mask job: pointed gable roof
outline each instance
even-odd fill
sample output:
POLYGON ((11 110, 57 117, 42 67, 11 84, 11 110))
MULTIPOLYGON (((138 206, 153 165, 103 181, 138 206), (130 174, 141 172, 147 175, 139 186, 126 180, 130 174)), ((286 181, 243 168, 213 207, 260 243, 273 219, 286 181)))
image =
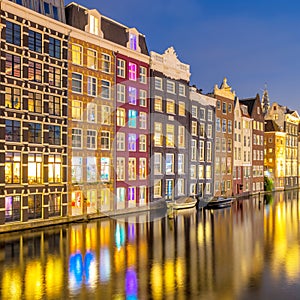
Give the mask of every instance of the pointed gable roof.
POLYGON ((281 131, 281 130, 277 123, 273 120, 266 120, 265 123, 265 132, 268 132, 281 131))

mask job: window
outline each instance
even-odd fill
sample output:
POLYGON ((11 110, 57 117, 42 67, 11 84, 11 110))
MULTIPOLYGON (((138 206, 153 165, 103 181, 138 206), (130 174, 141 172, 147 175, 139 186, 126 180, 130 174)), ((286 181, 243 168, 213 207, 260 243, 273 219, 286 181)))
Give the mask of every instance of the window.
POLYGON ((130 33, 129 36, 129 48, 132 50, 137 50, 137 36, 134 34, 130 33))
POLYGON ((93 69, 96 70, 97 68, 97 51, 96 51, 92 49, 87 49, 87 68, 93 69))
POLYGON ((10 108, 16 109, 20 109, 21 107, 21 91, 19 88, 11 87, 7 87, 6 85, 5 90, 5 107, 10 108))
POLYGON ((197 173, 196 169, 196 165, 191 165, 190 168, 190 179, 196 179, 197 173))
POLYGON ((166 174, 174 174, 174 154, 166 153, 166 174))
POLYGON ((56 39, 52 37, 49 37, 49 53, 50 57, 52 57, 60 59, 61 57, 61 44, 60 40, 56 39))
POLYGON ((41 218, 42 216, 42 194, 33 194, 28 196, 28 218, 31 219, 41 218))
POLYGON ((198 116, 197 117, 198 111, 198 110, 197 106, 192 106, 192 117, 197 118, 198 116))
POLYGON ((9 43, 19 46, 21 46, 21 26, 17 24, 7 21, 6 22, 6 42, 9 43))
POLYGON ((205 124, 204 123, 200 123, 200 137, 203 137, 204 139, 205 135, 205 124))
POLYGON ((204 165, 199 165, 198 168, 198 177, 199 179, 203 179, 204 177, 204 165))
POLYGON ((5 74, 8 75, 20 78, 21 76, 21 57, 16 55, 13 55, 6 53, 5 70, 5 74))
POLYGON ((154 180, 154 197, 156 198, 161 197, 161 180, 154 180))
POLYGON ((96 17, 92 15, 89 16, 90 26, 90 33, 97 35, 99 34, 99 19, 96 17))
POLYGON ((227 150, 228 152, 232 152, 232 139, 228 139, 227 143, 228 142, 227 150))
POLYGON ((232 111, 232 105, 230 104, 228 104, 228 112, 231 113, 232 111))
POLYGON ((44 3, 44 11, 46 15, 49 15, 50 13, 50 7, 49 3, 45 2, 44 3))
POLYGON ((125 103, 125 96, 126 98, 125 92, 126 94, 125 89, 125 85, 121 84, 117 84, 117 101, 120 102, 125 103))
POLYGON ((154 145, 157 146, 162 146, 163 140, 162 128, 162 124, 157 122, 154 122, 154 145))
POLYGON ((33 123, 33 122, 28 124, 28 142, 33 143, 37 143, 41 144, 42 142, 42 127, 41 123, 33 123))
POLYGON ((147 150, 147 148, 146 135, 139 135, 139 151, 142 152, 146 152, 147 150))
POLYGON ((37 62, 29 61, 28 72, 28 79, 32 81, 39 82, 39 83, 42 82, 42 64, 37 62))
POLYGON ((178 154, 178 174, 183 174, 185 173, 184 162, 184 154, 178 154))
POLYGON ((62 159, 60 154, 49 154, 48 161, 48 179, 49 183, 60 182, 62 181, 61 174, 61 167, 62 159))
POLYGON ((210 162, 212 159, 212 146, 211 142, 207 142, 206 147, 206 160, 210 162))
POLYGON ((131 62, 129 62, 128 66, 129 76, 129 80, 131 80, 136 81, 137 77, 137 65, 131 62))
POLYGON ((38 154, 30 153, 28 155, 28 183, 31 184, 38 184, 42 183, 42 154, 38 154))
POLYGON ((128 158, 128 180, 136 180, 136 158, 128 158))
POLYGON ((97 131, 95 130, 87 130, 87 149, 91 149, 95 150, 97 147, 97 131))
POLYGON ((125 61, 121 59, 117 59, 117 76, 120 77, 125 78, 125 61))
POLYGON ((21 221, 19 220, 21 220, 21 204, 20 206, 21 200, 21 196, 19 195, 16 195, 12 196, 6 196, 5 199, 5 222, 21 221))
POLYGON ((155 77, 154 81, 155 89, 162 90, 163 89, 162 86, 162 78, 156 77, 155 77))
POLYGON ((105 99, 110 99, 111 95, 111 85, 109 81, 105 80, 101 80, 101 88, 102 86, 101 93, 101 97, 105 99))
POLYGON ((146 84, 147 82, 147 68, 146 68, 142 66, 140 66, 139 69, 139 75, 140 83, 146 84))
POLYGON ((61 86, 61 69, 56 67, 49 66, 49 84, 50 86, 54 86, 60 88, 61 86))
POLYGON ((224 101, 222 104, 222 113, 225 114, 227 113, 227 105, 224 101))
POLYGON ((175 114, 175 102, 173 100, 167 99, 166 104, 166 112, 171 114, 175 114))
POLYGON ((125 158, 123 157, 118 157, 117 160, 117 179, 118 181, 122 181, 125 180, 125 158))
POLYGON ((209 194, 211 194, 211 183, 206 183, 205 189, 206 187, 206 192, 204 193, 209 194))
POLYGON ((94 96, 94 98, 97 94, 97 79, 96 77, 88 76, 87 85, 87 91, 89 96, 94 96))
POLYGON ((217 100, 216 105, 216 106, 219 111, 221 107, 221 103, 220 100, 217 100))
POLYGON ((220 118, 216 118, 216 131, 219 132, 220 132, 221 128, 220 118))
POLYGON ((232 121, 230 120, 228 120, 228 133, 232 133, 232 121))
POLYGON ((212 121, 212 117, 213 115, 212 110, 208 110, 207 113, 207 117, 208 121, 212 121))
POLYGON ((77 120, 82 121, 83 119, 83 106, 82 101, 76 100, 72 100, 72 118, 73 120, 77 120))
POLYGON ((143 112, 140 112, 139 119, 139 125, 140 129, 147 129, 147 114, 143 112))
POLYGON ((101 105, 101 116, 100 120, 101 124, 108 125, 110 125, 111 121, 111 110, 110 106, 105 105, 101 105))
POLYGON ((139 205, 145 205, 147 200, 147 187, 145 186, 140 186, 139 189, 139 205))
POLYGON ((136 187, 128 187, 128 201, 134 201, 135 203, 136 199, 136 187))
POLYGON ((183 178, 179 178, 177 182, 177 185, 178 195, 184 195, 185 191, 185 180, 183 178))
POLYGON ((192 140, 191 143, 191 159, 192 161, 196 161, 197 153, 197 142, 196 140, 192 140))
POLYGON ((169 147, 174 147, 174 125, 167 124, 166 127, 166 146, 169 147))
POLYGON ((72 73, 72 92, 78 93, 82 93, 82 76, 83 78, 82 74, 76 73, 72 73))
POLYGON ((20 142, 21 140, 21 125, 20 121, 12 120, 7 120, 6 118, 5 123, 5 141, 14 142, 20 142))
POLYGON ((182 116, 185 116, 185 103, 183 102, 179 102, 178 114, 182 116))
POLYGON ((49 114, 51 115, 60 116, 61 114, 61 98, 56 96, 51 96, 50 94, 49 99, 49 114))
POLYGON ((139 179, 141 179, 142 180, 147 178, 147 173, 146 158, 139 158, 139 179))
POLYGON ((200 161, 204 161, 204 141, 201 140, 199 143, 199 159, 200 161))
POLYGON ((196 193, 196 184, 192 183, 194 184, 190 184, 190 193, 191 195, 195 195, 196 193))
MULTIPOLYGON (((91 102, 87 104, 87 122, 96 123, 97 121, 97 104, 92 102, 91 102)), ((74 101, 76 101, 75 99, 74 101)))
POLYGON ((137 89, 133 87, 128 87, 128 103, 131 104, 136 105, 137 103, 137 89))
POLYGON ((219 152, 220 150, 220 139, 218 136, 216 139, 216 147, 215 145, 216 152, 219 152))
POLYGON ((162 112, 162 97, 156 96, 155 95, 154 104, 154 109, 155 111, 159 111, 162 112))
POLYGON ((83 181, 83 161, 82 157, 77 157, 73 156, 72 159, 72 165, 71 169, 72 175, 72 183, 79 183, 83 181))
POLYGON ((162 154, 160 153, 154 153, 154 174, 162 174, 162 154))
POLYGON ((170 93, 174 94, 175 92, 175 83, 169 80, 167 80, 167 92, 170 93))
POLYGON ((74 44, 72 44, 72 63, 79 65, 82 65, 82 47, 78 45, 74 44))
POLYGON ((200 118, 201 120, 205 120, 205 109, 204 108, 200 108, 200 118))
POLYGON ((192 121, 192 135, 198 136, 197 135, 198 124, 197 121, 192 121))
POLYGON ((19 152, 5 152, 5 183, 21 183, 21 153, 19 152))
POLYGON ((147 107, 147 91, 143 90, 140 90, 139 93, 139 105, 143 107, 147 107))
POLYGON ((31 51, 34 51, 40 53, 42 52, 42 35, 40 33, 30 30, 29 31, 28 42, 28 46, 31 51))
POLYGON ((128 134, 128 151, 136 151, 136 134, 128 134))
POLYGON ((49 217, 58 216, 60 216, 61 210, 61 194, 59 193, 53 193, 49 194, 49 209, 48 211, 49 217))
POLYGON ((57 125, 49 125, 49 134, 48 141, 50 145, 61 145, 61 126, 57 125))
POLYGON ((73 128, 72 131, 72 147, 75 148, 82 148, 82 129, 77 128, 73 128))
POLYGON ((110 132, 108 131, 101 131, 100 141, 101 149, 104 150, 110 150, 110 132))
POLYGON ((128 110, 128 127, 132 128, 136 128, 137 126, 137 117, 138 115, 136 110, 128 110))
POLYGON ((221 141, 222 145, 222 152, 226 152, 226 139, 224 138, 223 137, 221 141))
POLYGON ((125 110, 126 109, 117 108, 117 126, 125 126, 126 119, 125 110))
POLYGON ((227 128, 226 119, 222 119, 222 133, 226 133, 226 128, 227 130, 226 126, 227 128))
POLYGON ((207 138, 212 138, 212 126, 213 125, 209 124, 207 126, 207 138))
POLYGON ((185 94, 185 85, 181 84, 179 84, 179 95, 181 96, 185 96, 186 92, 185 94))
POLYGON ((125 133, 119 132, 117 132, 117 151, 125 151, 125 133))
POLYGON ((185 127, 183 126, 178 126, 178 145, 180 148, 184 148, 185 146, 185 127))
POLYGON ((86 159, 86 170, 87 182, 96 182, 97 180, 97 168, 96 157, 89 157, 89 155, 86 159))
POLYGON ((110 73, 111 65, 111 59, 110 55, 103 53, 102 56, 102 71, 106 73, 110 73))

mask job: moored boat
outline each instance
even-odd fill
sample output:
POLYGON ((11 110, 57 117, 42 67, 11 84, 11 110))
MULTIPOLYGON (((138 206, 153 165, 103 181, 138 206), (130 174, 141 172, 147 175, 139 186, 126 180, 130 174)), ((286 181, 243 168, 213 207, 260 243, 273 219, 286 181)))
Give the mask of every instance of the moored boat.
POLYGON ((188 197, 183 197, 173 201, 167 201, 167 208, 178 209, 183 209, 192 208, 196 206, 197 200, 196 198, 188 197))
POLYGON ((234 199, 233 197, 223 198, 225 197, 216 197, 218 198, 214 198, 210 201, 208 203, 205 208, 208 209, 212 209, 223 208, 231 206, 234 199))

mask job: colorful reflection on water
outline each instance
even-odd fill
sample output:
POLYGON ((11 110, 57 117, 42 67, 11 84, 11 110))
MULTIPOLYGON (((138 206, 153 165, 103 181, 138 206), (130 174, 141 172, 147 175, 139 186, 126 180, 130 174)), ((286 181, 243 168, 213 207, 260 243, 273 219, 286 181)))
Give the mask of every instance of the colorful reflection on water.
POLYGON ((268 204, 258 197, 247 200, 237 200, 231 208, 216 210, 185 210, 174 213, 173 218, 164 217, 153 221, 150 212, 114 219, 103 219, 95 222, 75 224, 41 230, 1 235, 0 244, 0 299, 171 299, 175 298, 204 299, 276 299, 285 297, 296 298, 300 293, 300 204, 298 191, 282 193, 276 193, 268 204))

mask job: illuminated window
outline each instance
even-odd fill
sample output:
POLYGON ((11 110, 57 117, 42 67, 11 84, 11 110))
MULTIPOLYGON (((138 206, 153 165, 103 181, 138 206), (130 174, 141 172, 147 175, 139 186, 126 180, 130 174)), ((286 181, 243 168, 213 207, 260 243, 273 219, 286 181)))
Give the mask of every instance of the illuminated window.
POLYGON ((125 69, 126 63, 125 65, 125 60, 119 59, 117 59, 117 76, 120 77, 125 78, 125 69))
POLYGON ((97 168, 96 157, 89 157, 89 155, 86 159, 86 170, 87 182, 96 182, 97 180, 97 168))
POLYGON ((140 129, 147 129, 147 114, 143 112, 140 112, 139 119, 139 125, 140 129))
POLYGON ((61 175, 62 163, 62 159, 60 154, 49 154, 48 163, 48 179, 49 183, 60 182, 62 181, 61 175))
POLYGON ((129 76, 129 80, 131 80, 136 81, 137 77, 137 65, 131 62, 129 62, 128 65, 129 76))
POLYGON ((154 145, 157 146, 162 146, 163 141, 162 124, 157 122, 155 122, 154 125, 154 145))
POLYGON ((49 113, 50 115, 61 116, 61 98, 57 96, 53 96, 49 95, 49 113))
POLYGON ((185 180, 183 178, 179 178, 177 182, 177 189, 179 197, 180 195, 184 195, 185 191, 185 180))
POLYGON ((156 96, 155 95, 154 104, 154 109, 155 111, 159 111, 162 112, 162 97, 156 96))
POLYGON ((126 118, 126 116, 125 109, 117 108, 117 126, 125 126, 126 118))
POLYGON ((161 197, 162 192, 161 191, 161 180, 154 180, 154 198, 156 198, 161 197))
POLYGON ((31 184, 38 184, 42 183, 42 154, 36 154, 30 153, 28 156, 28 183, 31 184))
POLYGON ((6 85, 5 90, 5 107, 10 108, 16 109, 20 109, 21 107, 21 91, 19 88, 11 87, 7 87, 6 85))
POLYGON ((48 127, 49 131, 48 140, 50 145, 61 145, 61 126, 57 125, 49 125, 48 127))
POLYGON ((185 116, 185 103, 183 102, 179 102, 179 105, 178 114, 182 116, 185 116))
POLYGON ((143 90, 140 90, 139 93, 139 105, 143 107, 147 107, 147 91, 143 90))
POLYGON ((37 62, 29 61, 28 70, 28 80, 34 81, 40 83, 42 82, 42 64, 37 62))
MULTIPOLYGON (((97 104, 96 104, 92 102, 91 102, 87 104, 87 122, 96 123, 97 121, 97 104)), ((74 101, 76 101, 75 99, 74 101)))
POLYGON ((166 104, 166 112, 171 114, 175 114, 175 102, 173 100, 169 99, 167 99, 166 104))
POLYGON ((101 93, 101 97, 105 99, 110 99, 111 95, 111 83, 109 81, 105 80, 101 80, 101 88, 102 86, 101 93))
POLYGON ((96 149, 97 147, 97 131, 95 130, 87 130, 87 149, 96 149))
POLYGON ((31 219, 41 218, 42 216, 42 194, 29 194, 28 197, 28 218, 31 219))
POLYGON ((100 120, 101 124, 108 125, 110 125, 111 121, 111 110, 110 106, 105 105, 101 105, 101 111, 100 120))
POLYGON ((17 152, 5 152, 5 183, 21 183, 21 153, 17 152))
POLYGON ((146 68, 142 66, 140 66, 139 69, 139 75, 140 83, 146 84, 147 82, 147 68, 146 68))
POLYGON ((139 158, 139 179, 146 179, 147 177, 147 171, 146 162, 146 158, 139 158))
POLYGON ((199 159, 200 161, 204 161, 204 142, 202 139, 199 143, 199 159))
POLYGON ((163 89, 162 86, 162 78, 157 77, 156 76, 154 80, 155 88, 155 89, 162 90, 163 89))
POLYGON ((111 59, 110 55, 103 53, 102 56, 102 71, 106 73, 110 73, 111 69, 111 59))
POLYGON ((207 161, 211 161, 212 159, 212 146, 211 142, 207 142, 206 145, 206 159, 207 161))
POLYGON ((191 131, 192 135, 197 135, 197 130, 198 126, 197 121, 192 121, 192 133, 191 131))
POLYGON ((34 51, 40 53, 42 52, 42 35, 40 33, 30 30, 29 29, 28 36, 28 44, 29 50, 34 51))
POLYGON ((58 216, 60 216, 61 210, 61 200, 62 196, 61 193, 50 193, 49 196, 49 207, 48 211, 49 217, 58 216))
POLYGON ((181 96, 185 96, 186 95, 185 86, 186 85, 180 84, 179 85, 179 95, 181 96))
POLYGON ((76 73, 72 73, 72 92, 78 93, 82 93, 82 74, 76 73))
POLYGON ((194 161, 196 160, 197 150, 197 142, 196 140, 192 140, 191 143, 191 160, 194 161))
POLYGON ((128 187, 128 201, 136 201, 136 187, 128 187))
POLYGON ((117 180, 120 181, 126 180, 125 179, 125 158, 123 157, 117 157, 117 180))
POLYGON ((166 174, 174 174, 174 154, 168 153, 166 153, 166 174))
POLYGON ((80 45, 72 44, 72 62, 73 64, 82 65, 82 47, 80 45))
POLYGON ((129 87, 128 90, 128 103, 131 104, 136 105, 137 103, 137 89, 133 87, 129 87))
POLYGON ((128 180, 136 180, 136 158, 134 158, 130 157, 129 159, 128 157, 128 180))
POLYGON ((19 46, 21 46, 21 26, 17 24, 7 21, 6 22, 6 42, 9 43, 19 46))
POLYGON ((88 76, 87 81, 87 91, 89 96, 97 96, 97 78, 90 76, 88 76))
POLYGON ((169 80, 167 80, 167 92, 170 93, 174 94, 175 92, 175 83, 169 80))
POLYGON ((183 126, 178 126, 178 147, 184 148, 185 146, 185 127, 183 126))
POLYGON ((72 147, 75 148, 82 148, 82 129, 78 128, 72 128, 72 147))
POLYGON ((30 122, 28 125, 28 142, 32 143, 36 143, 41 144, 42 142, 42 125, 43 124, 39 123, 30 122))
POLYGON ((190 168, 190 179, 196 179, 197 174, 196 171, 196 165, 191 165, 190 168))
POLYGON ((125 103, 126 94, 125 89, 125 85, 121 84, 117 84, 117 101, 120 102, 125 103))
POLYGON ((117 132, 117 151, 125 151, 125 133, 119 132, 117 132))
POLYGON ((162 174, 162 154, 160 153, 154 153, 154 174, 162 174))
POLYGON ((62 83, 61 76, 61 69, 56 67, 49 66, 49 84, 50 86, 54 86, 60 88, 61 86, 61 81, 62 83))
POLYGON ((204 165, 199 165, 198 168, 198 177, 199 179, 203 179, 204 177, 204 165))
POLYGON ((128 134, 128 151, 136 151, 136 134, 128 134))
POLYGON ((72 100, 72 119, 75 120, 82 121, 83 119, 83 106, 82 101, 76 100, 72 100))
POLYGON ((206 168, 206 178, 211 179, 212 177, 211 165, 207 165, 206 168))
POLYGON ((207 117, 208 121, 212 121, 212 118, 213 114, 212 110, 208 110, 207 113, 207 117))
POLYGON ((211 194, 211 183, 206 183, 205 190, 206 188, 206 192, 204 193, 208 194, 211 194))
POLYGON ((15 195, 13 196, 6 196, 5 199, 5 222, 21 221, 21 195, 15 195))
POLYGON ((137 127, 137 118, 138 114, 136 110, 128 110, 128 127, 135 128, 137 127))
POLYGON ((126 189, 122 187, 123 188, 117 188, 117 207, 119 208, 123 208, 126 206, 124 206, 126 194, 126 189))
POLYGON ((184 154, 178 154, 178 174, 183 174, 185 173, 184 160, 184 154))
POLYGON ((101 149, 104 150, 110 150, 110 132, 108 131, 101 131, 100 141, 101 149))
POLYGON ((139 135, 139 151, 142 152, 146 152, 147 150, 147 148, 146 135, 139 135))
POLYGON ((130 33, 129 36, 129 47, 131 50, 135 50, 136 52, 137 48, 137 36, 134 34, 130 33))
POLYGON ((212 138, 212 126, 213 125, 209 124, 207 126, 207 138, 212 138))
POLYGON ((87 49, 87 68, 88 68, 96 70, 97 68, 97 51, 92 49, 87 49))
POLYGON ((90 33, 97 35, 99 34, 99 19, 96 17, 92 15, 89 16, 90 26, 90 33))
POLYGON ((49 56, 52 57, 60 59, 61 57, 61 41, 55 38, 51 37, 49 37, 49 56))
POLYGON ((140 186, 139 189, 139 204, 142 205, 146 204, 147 198, 147 187, 145 186, 140 186))
POLYGON ((14 142, 20 142, 21 140, 21 125, 20 121, 12 120, 7 120, 6 118, 5 123, 5 141, 14 142))
POLYGON ((196 184, 194 183, 192 184, 190 184, 190 193, 191 195, 195 195, 196 193, 196 184))
POLYGON ((197 106, 192 106, 192 117, 197 118, 198 109, 197 106))
POLYGON ((205 124, 204 123, 200 123, 200 137, 203 137, 204 139, 205 135, 205 124))
POLYGON ((72 157, 72 165, 71 169, 72 175, 72 183, 79 183, 83 181, 83 162, 82 157, 72 157))
POLYGON ((205 109, 204 108, 200 108, 200 118, 201 120, 205 120, 205 109))

